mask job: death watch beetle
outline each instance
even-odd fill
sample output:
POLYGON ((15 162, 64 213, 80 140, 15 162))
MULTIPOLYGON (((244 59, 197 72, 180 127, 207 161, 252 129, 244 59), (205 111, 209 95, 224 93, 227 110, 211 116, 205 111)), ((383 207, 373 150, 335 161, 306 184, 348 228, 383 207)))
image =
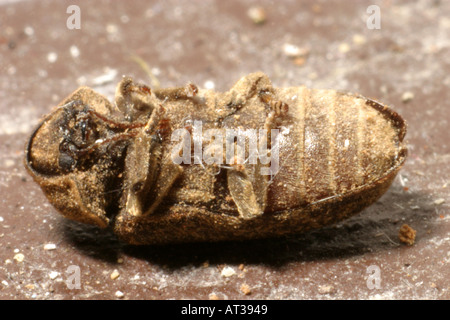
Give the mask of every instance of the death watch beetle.
POLYGON ((25 166, 54 206, 64 217, 103 228, 110 227, 123 240, 132 244, 160 244, 201 241, 241 240, 288 235, 332 224, 357 213, 377 200, 389 187, 406 159, 407 151, 404 141, 406 122, 395 112, 373 100, 357 95, 328 90, 309 89, 304 87, 274 88, 265 73, 253 73, 242 78, 226 93, 200 89, 191 83, 184 87, 153 90, 126 77, 118 84, 114 104, 88 87, 81 87, 67 98, 39 124, 31 136, 25 150, 25 166))

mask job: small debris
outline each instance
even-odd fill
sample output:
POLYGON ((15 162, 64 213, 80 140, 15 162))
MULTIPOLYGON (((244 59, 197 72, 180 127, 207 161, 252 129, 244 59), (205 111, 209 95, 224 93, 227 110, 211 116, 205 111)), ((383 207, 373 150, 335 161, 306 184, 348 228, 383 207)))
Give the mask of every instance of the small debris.
POLYGON ((54 52, 50 52, 49 54, 48 52, 47 59, 49 63, 53 63, 57 61, 58 57, 58 54, 54 52))
POLYGON ((309 55, 310 49, 305 47, 301 47, 288 43, 287 43, 283 45, 283 51, 286 56, 290 58, 296 59, 297 58, 304 58, 309 55))
POLYGON ((215 87, 215 83, 213 81, 209 80, 204 83, 204 88, 210 90, 214 89, 215 87))
POLYGON ((409 91, 405 92, 404 92, 401 99, 402 99, 402 102, 406 103, 410 101, 414 98, 414 93, 409 91))
POLYGON ((49 275, 50 279, 54 280, 55 279, 59 276, 59 273, 55 271, 53 271, 49 273, 49 275))
POLYGON ((117 261, 118 264, 122 264, 124 261, 124 259, 122 258, 118 258, 117 261))
POLYGON ((120 275, 118 271, 119 270, 115 270, 111 273, 110 278, 113 280, 117 279, 120 275))
POLYGON ((436 205, 440 205, 444 203, 445 201, 445 199, 441 198, 437 199, 434 201, 435 206, 436 205))
POLYGON ((23 262, 24 258, 24 254, 20 253, 18 253, 14 255, 13 259, 17 261, 18 262, 23 262))
POLYGON ((250 295, 251 294, 251 290, 249 286, 248 285, 244 283, 244 284, 241 285, 240 289, 242 293, 246 295, 250 295))
POLYGON ((119 290, 115 292, 115 296, 118 298, 123 298, 124 297, 124 293, 121 291, 119 290))
POLYGON ((119 29, 117 25, 113 24, 107 24, 106 29, 107 33, 112 34, 113 34, 117 33, 119 29))
POLYGON ((33 290, 35 287, 35 285, 33 284, 26 284, 25 287, 26 288, 29 290, 33 290))
POLYGON ((209 295, 209 300, 219 300, 219 298, 216 294, 212 293, 209 295))
POLYGON ((335 292, 335 288, 331 285, 323 285, 319 286, 318 290, 320 294, 331 294, 335 292))
POLYGON ((338 48, 339 52, 344 53, 348 53, 350 50, 351 49, 349 44, 347 43, 341 43, 338 48))
POLYGON ((26 35, 30 37, 34 35, 34 29, 30 26, 26 26, 24 29, 25 36, 26 35))
POLYGON ((295 58, 293 62, 294 62, 295 65, 300 66, 304 65, 306 62, 306 58, 304 57, 297 57, 299 58, 295 58))
POLYGON ((262 24, 266 22, 267 18, 266 12, 265 9, 259 6, 255 6, 250 8, 249 9, 247 12, 248 17, 256 24, 262 24))
POLYGON ((413 245, 415 241, 416 234, 416 230, 415 230, 408 225, 407 224, 403 224, 400 229, 399 232, 399 238, 400 242, 401 242, 408 245, 413 245))
POLYGON ((226 277, 230 277, 236 274, 235 270, 231 267, 227 267, 223 268, 223 269, 221 273, 222 276, 226 277))
POLYGON ((139 274, 135 274, 137 275, 134 275, 133 279, 132 277, 131 280, 136 281, 140 279, 140 278, 139 274))
POLYGON ((73 58, 75 58, 79 57, 80 53, 80 51, 77 46, 73 45, 70 48, 70 53, 73 58))
POLYGON ((352 40, 354 44, 361 45, 365 44, 367 41, 367 40, 364 36, 359 34, 355 34, 354 36, 353 34, 352 40))
POLYGON ((56 244, 50 243, 46 244, 45 244, 43 248, 45 251, 49 251, 57 249, 56 248, 56 244))
POLYGON ((16 162, 14 160, 10 159, 6 159, 4 162, 4 166, 8 168, 9 168, 15 165, 16 162))
POLYGON ((118 74, 118 70, 106 67, 104 70, 104 74, 97 77, 92 80, 92 85, 101 86, 99 85, 104 85, 113 81, 117 75, 118 74))

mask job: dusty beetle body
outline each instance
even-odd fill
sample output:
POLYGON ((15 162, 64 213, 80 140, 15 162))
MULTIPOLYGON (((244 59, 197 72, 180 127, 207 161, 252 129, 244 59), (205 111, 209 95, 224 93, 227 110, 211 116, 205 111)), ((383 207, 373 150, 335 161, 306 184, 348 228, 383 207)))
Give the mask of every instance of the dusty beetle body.
POLYGON ((340 93, 332 90, 314 90, 303 87, 274 88, 265 74, 254 73, 240 79, 228 92, 220 93, 209 90, 199 90, 193 83, 181 88, 152 90, 125 77, 117 86, 115 105, 88 87, 81 87, 61 103, 34 131, 26 148, 25 166, 52 203, 66 218, 103 227, 111 227, 120 238, 132 244, 160 244, 181 242, 235 240, 280 236, 300 232, 334 223, 357 213, 378 199, 389 187, 404 162, 407 152, 403 141, 407 125, 398 114, 375 101, 356 95, 340 93))

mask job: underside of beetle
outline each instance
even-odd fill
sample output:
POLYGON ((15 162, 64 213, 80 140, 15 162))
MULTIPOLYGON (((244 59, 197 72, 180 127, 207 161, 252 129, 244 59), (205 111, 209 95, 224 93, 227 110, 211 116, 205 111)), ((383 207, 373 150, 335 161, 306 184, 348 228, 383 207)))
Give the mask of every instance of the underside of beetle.
POLYGON ((229 91, 224 93, 199 89, 191 83, 184 87, 152 90, 125 77, 117 87, 115 105, 88 87, 80 88, 63 101, 34 131, 26 148, 26 167, 52 204, 67 218, 104 227, 111 227, 125 241, 138 244, 247 239, 283 235, 299 232, 337 222, 358 212, 378 199, 389 187, 403 163, 407 154, 404 140, 407 125, 398 114, 377 102, 358 95, 342 93, 332 90, 316 90, 303 87, 275 88, 264 73, 254 73, 240 79, 229 91))

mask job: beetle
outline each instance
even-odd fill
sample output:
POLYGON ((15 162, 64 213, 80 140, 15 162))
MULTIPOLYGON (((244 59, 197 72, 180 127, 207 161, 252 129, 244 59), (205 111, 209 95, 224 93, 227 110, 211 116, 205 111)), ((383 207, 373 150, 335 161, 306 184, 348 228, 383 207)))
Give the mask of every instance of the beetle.
POLYGON ((81 87, 60 103, 34 130, 25 149, 25 165, 50 202, 63 216, 76 221, 112 229, 123 241, 133 244, 160 244, 203 241, 240 240, 289 235, 332 224, 358 213, 381 197, 389 187, 406 159, 407 149, 404 141, 406 123, 399 114, 378 102, 359 95, 331 90, 310 89, 305 87, 275 88, 265 74, 257 72, 243 77, 227 92, 200 89, 191 83, 183 87, 154 90, 125 76, 117 86, 114 104, 88 87, 81 87))

